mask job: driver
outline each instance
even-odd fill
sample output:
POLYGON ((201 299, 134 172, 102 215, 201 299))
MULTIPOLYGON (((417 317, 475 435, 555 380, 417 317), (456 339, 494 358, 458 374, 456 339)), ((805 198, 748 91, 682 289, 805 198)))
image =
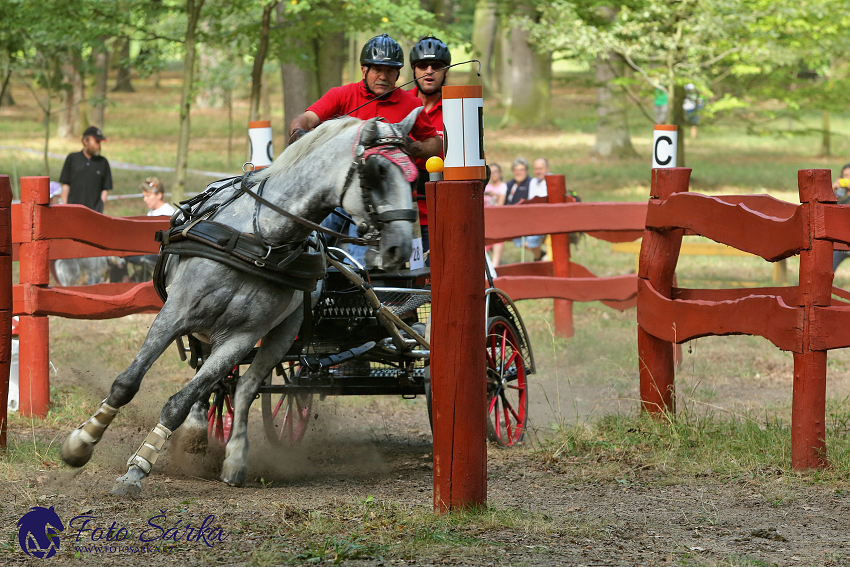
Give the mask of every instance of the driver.
MULTIPOLYGON (((416 85, 409 92, 418 97, 424 104, 423 114, 428 114, 442 141, 443 131, 442 88, 446 80, 448 72, 448 67, 451 63, 451 54, 446 44, 438 38, 431 36, 426 36, 419 40, 410 52, 410 60, 416 85)), ((414 159, 419 172, 416 191, 418 197, 417 201, 422 239, 423 252, 427 252, 429 248, 427 205, 425 199, 425 183, 428 178, 424 159, 414 159)), ((443 157, 442 146, 439 156, 443 157)))
MULTIPOLYGON (((362 81, 331 89, 290 123, 290 144, 325 121, 341 116, 354 109, 350 116, 365 120, 381 116, 391 123, 399 123, 414 109, 422 106, 422 102, 412 94, 401 89, 393 90, 399 75, 399 71, 404 65, 404 54, 398 43, 385 33, 369 40, 361 50, 360 58, 362 81), (372 99, 376 102, 358 108, 372 99)), ((425 160, 442 152, 442 143, 426 112, 421 112, 410 134, 415 141, 407 145, 407 152, 414 158, 425 160)))

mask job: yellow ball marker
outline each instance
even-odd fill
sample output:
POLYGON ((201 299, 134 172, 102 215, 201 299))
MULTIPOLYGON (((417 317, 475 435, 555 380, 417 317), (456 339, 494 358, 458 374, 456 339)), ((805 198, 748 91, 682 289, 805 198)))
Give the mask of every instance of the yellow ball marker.
POLYGON ((431 156, 426 162, 426 170, 430 173, 439 173, 443 171, 444 167, 444 163, 443 159, 437 156, 431 156))

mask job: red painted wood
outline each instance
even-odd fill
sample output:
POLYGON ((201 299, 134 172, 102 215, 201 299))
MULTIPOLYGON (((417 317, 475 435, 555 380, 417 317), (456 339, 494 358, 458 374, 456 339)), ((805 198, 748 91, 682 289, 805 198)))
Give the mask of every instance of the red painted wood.
POLYGON ((850 308, 850 304, 842 302, 840 306, 832 305, 828 307, 813 306, 808 313, 809 327, 811 335, 809 345, 812 350, 819 351, 850 347, 850 308))
POLYGON ((8 417, 7 410, 9 386, 10 382, 11 348, 12 305, 11 298, 12 277, 11 242, 11 208, 12 194, 10 181, 8 175, 0 175, 0 450, 5 450, 7 445, 7 435, 8 417))
MULTIPOLYGON (((20 412, 22 416, 46 417, 49 407, 49 327, 48 318, 41 316, 32 316, 33 298, 35 293, 25 294, 24 308, 29 315, 20 317, 19 328, 19 376, 20 412)), ((20 281, 29 287, 46 286, 49 282, 49 267, 48 242, 36 240, 42 222, 40 217, 49 204, 49 177, 21 177, 21 205, 22 211, 20 255, 20 281)))
POLYGON ((823 224, 816 226, 815 238, 825 239, 838 242, 850 243, 850 207, 845 205, 829 204, 822 205, 823 217, 823 224))
MULTIPOLYGON (((549 251, 552 259, 555 277, 564 278, 570 278, 570 245, 568 233, 557 233, 550 236, 552 251, 549 251)), ((565 338, 574 336, 573 321, 573 301, 555 298, 553 308, 554 322, 556 335, 565 338)), ((564 175, 550 175, 546 177, 548 203, 557 204, 568 202, 575 202, 575 198, 566 194, 566 184, 564 175)))
POLYGON ((696 194, 679 193, 663 201, 650 201, 646 219, 647 228, 662 230, 673 228, 685 228, 713 240, 759 256, 770 261, 775 261, 795 255, 808 244, 808 240, 803 238, 801 214, 797 214, 787 219, 778 219, 754 212, 744 206, 726 203, 717 198, 696 194))
POLYGON ((35 315, 50 316, 60 316, 65 318, 95 320, 116 318, 139 313, 156 313, 162 308, 162 302, 154 290, 151 282, 137 284, 101 284, 97 286, 87 286, 47 288, 36 286, 14 286, 14 315, 30 312, 35 315), (97 291, 107 291, 112 293, 97 293, 97 291), (99 290, 91 290, 87 288, 102 288, 99 290))
POLYGON ((59 205, 43 209, 34 230, 35 239, 71 239, 104 249, 115 250, 132 250, 141 253, 154 253, 159 251, 159 244, 154 241, 154 235, 157 230, 166 230, 169 226, 169 217, 151 217, 146 220, 111 217, 100 214, 80 205, 59 205))
POLYGON ((798 306, 798 290, 796 286, 780 287, 737 288, 729 289, 703 289, 673 288, 672 298, 691 301, 698 300, 705 302, 712 302, 733 301, 754 295, 759 296, 772 296, 781 297, 786 306, 798 306))
POLYGON ((626 231, 633 232, 644 228, 646 209, 646 203, 614 203, 584 202, 582 203, 547 204, 535 204, 503 207, 495 206, 485 207, 486 236, 488 243, 502 241, 522 236, 528 233, 529 227, 533 226, 536 234, 553 234, 567 232, 610 231, 626 231))
POLYGON ((496 268, 497 277, 508 276, 554 276, 554 267, 552 261, 543 261, 539 262, 530 262, 507 264, 501 265, 496 268))
MULTIPOLYGON (((638 323, 638 350, 641 400, 644 411, 655 413, 675 410, 674 365, 674 351, 672 342, 652 334, 638 323)), ((671 298, 674 277, 683 234, 682 230, 655 231, 647 229, 642 240, 638 276, 649 283, 664 298, 671 298)), ((675 193, 683 193, 688 191, 691 170, 686 168, 652 169, 651 200, 665 200, 675 193)), ((638 301, 639 313, 642 301, 641 286, 639 286, 638 301)))
POLYGON ((494 280, 495 287, 503 290, 514 300, 550 298, 556 298, 582 302, 606 300, 613 301, 627 301, 637 296, 637 277, 633 274, 628 275, 599 278, 594 277, 586 278, 573 277, 569 279, 539 276, 509 276, 499 277, 494 280))
POLYGON ((484 241, 483 187, 480 181, 426 183, 426 191, 431 220, 432 329, 430 369, 432 390, 434 477, 434 508, 438 513, 474 506, 483 506, 486 502, 486 377, 484 323, 485 309, 483 287, 485 269, 483 249, 484 241))
POLYGON ((19 321, 19 390, 20 400, 19 411, 22 416, 46 417, 49 407, 49 381, 48 374, 49 360, 48 356, 49 348, 49 325, 47 317, 20 316, 19 321))
POLYGON ((796 469, 816 468, 826 466, 825 421, 826 374, 827 351, 814 348, 823 338, 823 329, 816 326, 815 308, 827 307, 831 304, 832 281, 832 242, 817 238, 825 236, 826 230, 823 203, 834 203, 836 199, 831 187, 831 171, 822 170, 799 170, 798 175, 798 187, 804 219, 810 228, 811 248, 800 252, 799 306, 805 311, 802 352, 794 354, 794 377, 792 407, 792 467, 796 469))
POLYGON ((597 239, 613 243, 628 242, 634 241, 640 239, 643 235, 645 231, 642 230, 638 231, 620 231, 616 232, 594 231, 589 231, 585 232, 586 235, 597 239))
POLYGON ((704 336, 745 335, 763 336, 780 349, 799 352, 802 347, 802 325, 803 311, 795 306, 788 306, 781 299, 771 295, 752 295, 738 299, 717 302, 700 300, 670 300, 654 290, 646 280, 639 280, 637 319, 639 325, 650 334, 670 343, 682 343, 704 336))
MULTIPOLYGON (((624 311, 630 309, 635 308, 637 304, 637 296, 635 295, 629 299, 623 300, 608 300, 606 299, 598 300, 602 303, 607 306, 620 311, 624 311)), ((571 273, 574 278, 596 278, 597 276, 584 266, 571 261, 571 273)))
POLYGON ((769 195, 762 194, 760 195, 731 195, 717 196, 715 198, 727 203, 734 204, 740 204, 752 211, 768 216, 780 219, 786 219, 791 217, 796 213, 798 206, 792 203, 779 200, 769 195))

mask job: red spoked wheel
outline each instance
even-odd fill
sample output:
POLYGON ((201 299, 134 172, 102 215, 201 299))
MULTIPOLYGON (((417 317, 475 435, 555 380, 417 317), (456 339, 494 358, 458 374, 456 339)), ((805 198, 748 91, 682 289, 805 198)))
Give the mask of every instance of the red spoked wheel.
MULTIPOLYGON (((313 397, 313 393, 262 393, 262 410, 266 437, 270 444, 277 446, 291 446, 301 441, 307 432, 311 417, 313 397)), ((266 382, 267 385, 295 385, 302 374, 301 364, 297 362, 289 362, 284 364, 284 372, 282 377, 273 372, 266 382)))
POLYGON ((213 397, 207 417, 208 423, 207 436, 209 442, 226 445, 230 438, 234 415, 233 404, 232 400, 239 371, 237 365, 228 376, 213 388, 213 397))
POLYGON ((499 316, 488 319, 486 342, 488 416, 487 425, 489 438, 500 446, 509 447, 522 441, 525 431, 528 412, 528 394, 524 362, 514 325, 506 318, 499 316))

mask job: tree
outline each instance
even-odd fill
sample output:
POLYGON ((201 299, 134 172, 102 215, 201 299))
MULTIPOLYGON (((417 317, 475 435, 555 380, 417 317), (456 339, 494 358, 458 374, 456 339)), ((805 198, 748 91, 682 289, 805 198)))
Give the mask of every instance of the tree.
POLYGON ((478 77, 477 68, 470 68, 466 84, 482 84, 484 88, 484 95, 489 96, 494 93, 494 86, 492 78, 493 63, 496 40, 496 33, 498 20, 496 6, 491 0, 479 0, 476 4, 474 14, 472 36, 472 56, 481 60, 481 76, 478 77))
POLYGON ((131 78, 130 36, 122 36, 119 40, 120 51, 118 61, 118 71, 113 92, 127 92, 132 93, 136 91, 132 85, 131 78))
POLYGON ((525 4, 517 7, 515 12, 505 17, 510 24, 508 43, 509 64, 505 80, 502 85, 503 99, 507 107, 507 111, 502 121, 501 126, 537 127, 551 125, 551 115, 550 92, 552 52, 545 49, 540 49, 532 43, 531 30, 537 16, 532 5, 525 4))
POLYGON ((751 0, 683 0, 676 2, 665 0, 634 0, 621 4, 615 17, 607 24, 599 24, 600 3, 593 1, 553 0, 541 8, 540 23, 533 28, 533 37, 538 44, 563 53, 586 58, 610 58, 613 53, 622 58, 649 87, 661 89, 668 94, 668 122, 680 127, 678 160, 680 167, 685 163, 684 140, 681 121, 673 122, 680 114, 675 110, 681 107, 683 91, 677 88, 687 83, 695 83, 706 94, 713 73, 722 62, 728 63, 733 54, 755 50, 759 47, 751 30, 757 22, 759 15, 751 0))
POLYGON ((191 126, 190 119, 195 74, 197 30, 205 0, 186 0, 185 6, 186 22, 184 45, 184 61, 179 120, 180 128, 177 151, 175 184, 172 189, 172 199, 176 202, 183 201, 188 163, 188 155, 191 126))

